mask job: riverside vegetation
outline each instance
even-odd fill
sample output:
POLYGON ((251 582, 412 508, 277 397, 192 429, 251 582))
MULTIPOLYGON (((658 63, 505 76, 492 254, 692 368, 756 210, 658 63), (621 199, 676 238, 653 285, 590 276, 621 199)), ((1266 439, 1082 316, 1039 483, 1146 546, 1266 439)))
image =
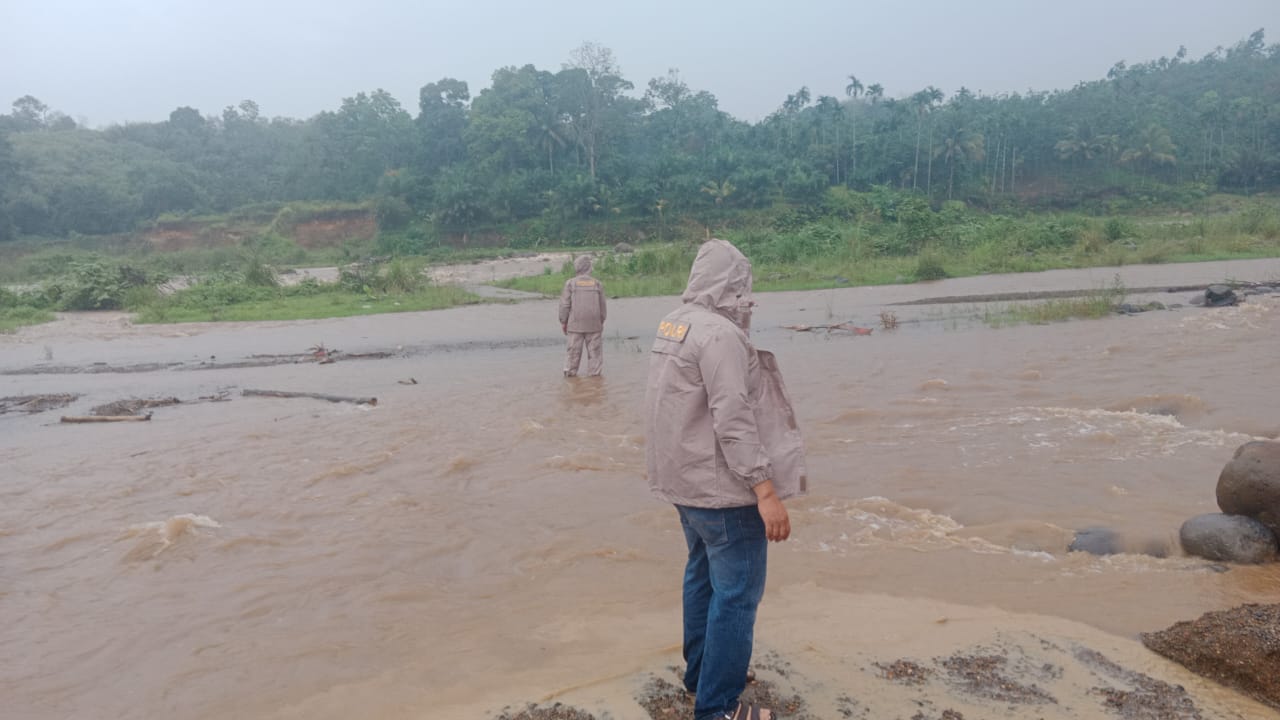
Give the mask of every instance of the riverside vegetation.
MULTIPOLYGON (((758 291, 813 289, 934 280, 947 277, 1063 268, 1280 256, 1280 211, 1274 201, 1220 196, 1207 197, 1194 212, 1092 217, 1076 213, 1006 215, 974 210, 955 200, 935 210, 914 194, 880 188, 863 194, 836 187, 827 191, 821 204, 799 208, 784 206, 745 217, 750 224, 724 227, 717 233, 734 242, 754 261, 758 291)), ((423 271, 430 261, 457 261, 510 253, 511 249, 435 250, 430 254, 402 255, 386 236, 336 251, 308 251, 279 236, 266 234, 234 247, 191 251, 107 253, 71 248, 33 252, 7 265, 0 280, 27 280, 27 286, 0 292, 0 329, 50 320, 50 310, 127 310, 137 313, 138 322, 162 322, 314 318, 443 308, 481 300, 460 288, 431 285, 423 271), (339 282, 281 283, 279 270, 327 262, 340 264, 339 282), (169 292, 160 290, 175 276, 194 278, 191 286, 169 292), (353 258, 386 252, 377 262, 353 262, 353 258)), ((614 253, 605 248, 579 247, 575 251, 602 253, 595 269, 613 297, 676 294, 683 288, 703 228, 689 227, 681 241, 644 245, 633 253, 614 253)), ((1124 294, 1113 289, 1076 301, 1056 301, 1004 314, 1005 320, 1041 322, 1063 317, 1090 317, 1105 314, 1124 294)), ((502 286, 554 296, 572 273, 571 262, 557 272, 503 281, 502 286)))
MULTIPOLYGON (((849 73, 841 99, 798 88, 768 118, 749 124, 721 111, 712 92, 690 88, 675 70, 636 93, 608 48, 584 43, 558 73, 529 66, 500 68, 474 99, 466 83, 447 77, 421 87, 416 117, 385 91, 362 92, 307 120, 264 117, 251 99, 212 115, 180 106, 164 121, 89 129, 27 94, 0 118, 0 281, 12 288, 0 296, 0 330, 47 319, 52 310, 125 309, 146 321, 289 318, 437 307, 477 300, 462 291, 386 280, 429 262, 561 247, 599 251, 623 241, 641 246, 636 254, 605 258, 599 269, 614 296, 678 292, 694 245, 709 234, 730 238, 756 262, 760 290, 815 288, 1054 268, 1277 255, 1280 115, 1271 84, 1280 73, 1280 45, 1266 45, 1262 29, 1235 45, 1192 60, 1183 49, 1148 63, 1116 63, 1105 77, 1065 90, 986 95, 961 88, 949 96, 934 87, 899 94, 849 73), (279 284, 275 271, 310 265, 348 265, 373 258, 334 286, 279 284), (173 277, 197 278, 196 287, 165 294, 150 288, 173 277)), ((563 276, 551 275, 508 283, 521 289, 553 291, 563 276)))

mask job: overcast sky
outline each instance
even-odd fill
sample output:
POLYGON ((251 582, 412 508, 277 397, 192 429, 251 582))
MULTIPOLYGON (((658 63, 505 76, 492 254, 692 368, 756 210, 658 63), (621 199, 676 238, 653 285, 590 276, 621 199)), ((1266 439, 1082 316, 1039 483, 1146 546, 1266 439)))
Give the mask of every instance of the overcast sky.
POLYGON ((264 115, 307 118, 360 91, 385 88, 416 116, 418 88, 445 76, 466 80, 475 96, 499 66, 530 64, 557 71, 573 49, 588 40, 612 48, 625 77, 642 92, 649 79, 677 67, 691 88, 713 92, 726 112, 754 122, 778 107, 786 95, 808 85, 814 98, 825 93, 843 97, 847 74, 854 73, 866 84, 881 82, 889 97, 900 97, 932 84, 949 95, 962 86, 988 93, 1071 87, 1079 81, 1101 78, 1116 61, 1139 62, 1169 55, 1185 44, 1192 59, 1242 40, 1259 27, 1269 29, 1268 44, 1280 43, 1280 0, 653 0, 622 2, 571 0, 453 0, 201 0, 0 0, 0 113, 17 97, 30 93, 57 110, 98 127, 117 122, 164 120, 175 107, 189 105, 210 116, 246 98, 256 100, 264 115))

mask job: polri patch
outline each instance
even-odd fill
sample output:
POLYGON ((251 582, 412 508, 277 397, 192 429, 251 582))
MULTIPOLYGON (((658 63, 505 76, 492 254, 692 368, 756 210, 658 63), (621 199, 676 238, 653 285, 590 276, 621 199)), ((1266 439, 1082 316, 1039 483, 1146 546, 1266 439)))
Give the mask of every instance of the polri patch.
POLYGON ((658 327, 657 337, 678 343, 683 343, 691 326, 689 323, 684 322, 662 321, 658 327))

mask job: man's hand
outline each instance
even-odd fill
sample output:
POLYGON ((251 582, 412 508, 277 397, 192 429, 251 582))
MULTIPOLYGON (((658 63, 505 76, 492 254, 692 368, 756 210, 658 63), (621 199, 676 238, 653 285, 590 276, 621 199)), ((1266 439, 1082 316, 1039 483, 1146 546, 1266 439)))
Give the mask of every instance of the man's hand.
POLYGON ((790 533, 790 527, 789 516, 782 502, 777 496, 771 479, 756 485, 753 489, 757 497, 758 509, 765 526, 767 540, 777 542, 788 540, 790 533))
POLYGON ((567 336, 567 323, 562 323, 562 333, 567 336))

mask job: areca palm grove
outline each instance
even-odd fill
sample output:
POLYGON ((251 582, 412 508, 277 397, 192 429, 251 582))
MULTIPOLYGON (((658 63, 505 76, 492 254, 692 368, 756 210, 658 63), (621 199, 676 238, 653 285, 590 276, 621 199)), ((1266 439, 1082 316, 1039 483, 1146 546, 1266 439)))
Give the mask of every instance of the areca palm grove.
POLYGON ((609 49, 589 43, 578 49, 559 70, 504 66, 478 94, 463 81, 445 78, 425 83, 412 111, 381 89, 340 100, 335 109, 304 120, 263 117, 251 100, 214 115, 179 107, 165 120, 90 130, 25 95, 0 120, 0 238, 129 232, 161 215, 215 213, 262 202, 398 200, 411 209, 415 223, 448 232, 533 224, 552 235, 579 221, 662 230, 683 219, 729 224, 758 208, 817 206, 831 188, 912 192, 934 209, 953 198, 980 207, 1051 203, 1062 208, 1102 195, 1224 191, 1249 193, 1280 188, 1280 50, 1259 31, 1232 47, 1189 61, 1184 51, 1142 64, 1117 63, 1108 76, 1067 89, 991 95, 934 88, 888 88, 845 74, 844 97, 812 96, 807 86, 783 98, 776 113, 751 124, 722 111, 713 92, 690 88, 676 71, 649 81, 639 94, 609 49))

